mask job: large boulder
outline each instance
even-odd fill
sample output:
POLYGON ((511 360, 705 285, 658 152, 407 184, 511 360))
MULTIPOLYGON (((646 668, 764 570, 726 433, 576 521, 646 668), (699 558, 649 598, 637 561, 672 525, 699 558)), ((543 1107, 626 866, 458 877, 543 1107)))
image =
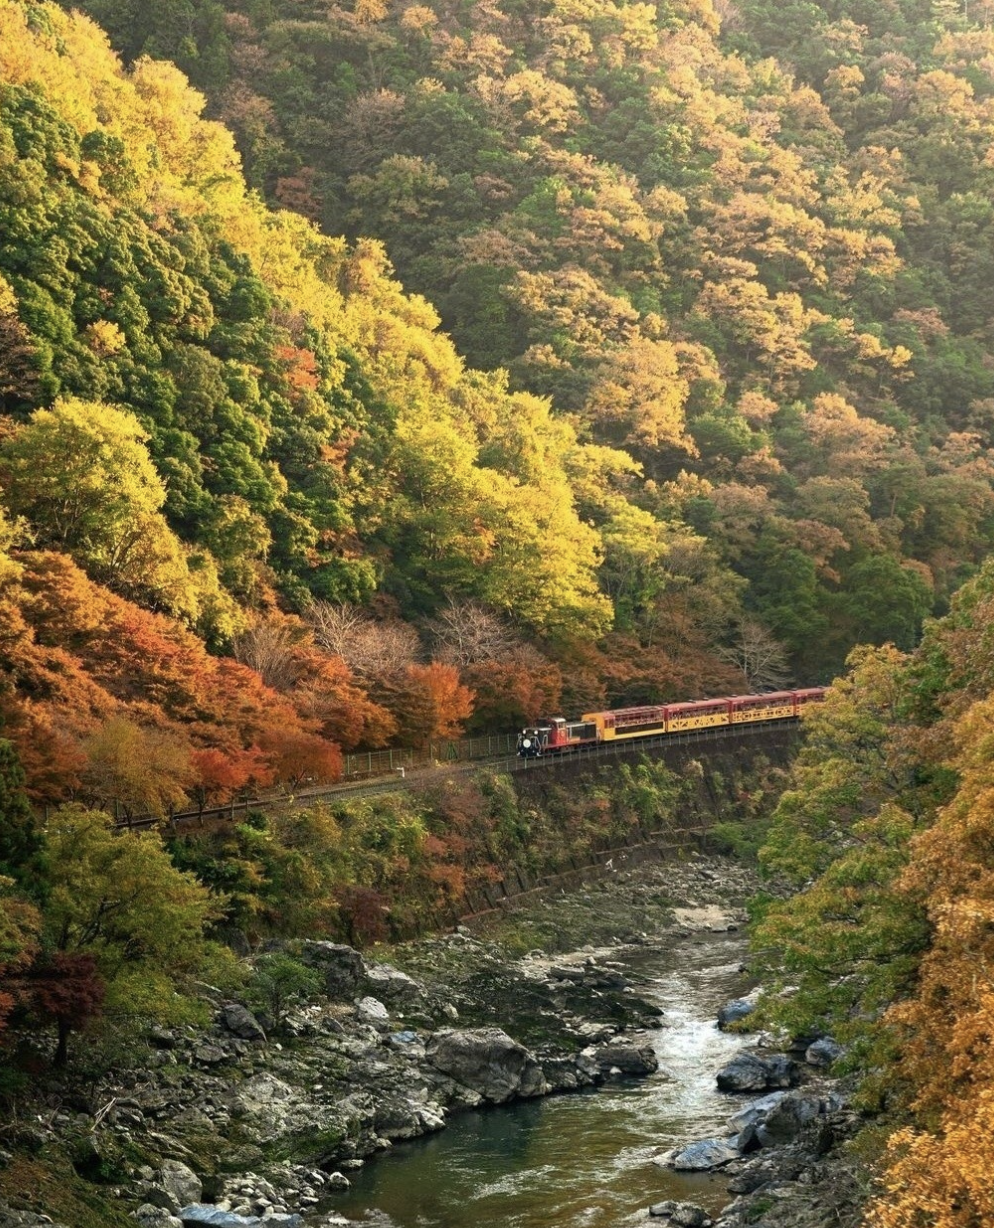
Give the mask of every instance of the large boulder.
POLYGON ((762 1145, 757 1130, 770 1111, 788 1092, 779 1090, 752 1102, 731 1117, 728 1123, 730 1128, 738 1132, 735 1137, 735 1146, 744 1155, 753 1151, 762 1145))
POLYGON ((263 1225, 267 1228, 304 1228, 304 1219, 298 1214, 275 1214, 264 1218, 256 1216, 245 1216, 229 1211, 223 1210, 214 1205, 197 1203, 184 1207, 179 1211, 178 1216, 185 1228, 202 1228, 206 1226, 213 1228, 259 1228, 263 1225))
POLYGON ((141 1170, 144 1178, 137 1186, 137 1191, 147 1209, 145 1218, 149 1218, 153 1208, 162 1213, 160 1217, 164 1223, 184 1205, 199 1202, 202 1196, 202 1183, 194 1171, 181 1161, 164 1160, 157 1173, 149 1168, 141 1170))
POLYGON ((230 1110, 232 1117, 244 1119, 250 1127, 252 1136, 257 1143, 270 1142, 282 1136, 297 1117, 296 1094, 291 1086, 267 1072, 262 1072, 236 1085, 230 1096, 230 1110))
POLYGON ((370 994, 385 1003, 410 1005, 419 1002, 424 996, 424 991, 420 984, 405 973, 387 963, 366 962, 365 967, 366 986, 370 994))
POLYGON ((161 1165, 158 1176, 159 1183, 175 1198, 177 1207, 199 1202, 202 1197, 203 1189, 201 1181, 195 1172, 186 1164, 177 1160, 165 1159, 161 1165))
POLYGON ((698 1141, 683 1148, 669 1152, 657 1162, 679 1171, 705 1171, 721 1167, 741 1157, 732 1140, 713 1138, 698 1141))
POLYGON ((350 946, 323 941, 305 941, 301 950, 301 961, 320 972, 324 980, 324 991, 330 999, 337 1001, 352 1001, 365 982, 366 972, 365 964, 359 952, 350 946))
MULTIPOLYGON (((144 1203, 133 1212, 133 1216, 137 1221, 140 1228, 182 1228, 182 1221, 166 1209, 149 1203, 144 1203)), ((0 1217, 0 1223, 7 1225, 7 1221, 0 1217)))
POLYGON ((779 1145, 790 1141, 798 1136, 807 1123, 817 1118, 822 1109, 821 1097, 796 1091, 787 1092, 766 1114, 764 1120, 757 1125, 756 1131, 757 1137, 762 1146, 766 1147, 779 1145))
POLYGON ((426 1059, 439 1071, 493 1103, 502 1103, 513 1098, 542 1095, 548 1090, 543 1071, 531 1052, 498 1027, 477 1029, 445 1029, 434 1034, 426 1046, 426 1059))
POLYGON ((784 1089, 771 1093, 747 1104, 727 1120, 730 1128, 734 1130, 740 1130, 757 1125, 764 1120, 768 1112, 788 1093, 784 1089))
POLYGON ((734 1000, 730 1001, 720 1008, 717 1014, 717 1022, 719 1029, 723 1030, 747 1017, 755 1011, 756 1005, 756 994, 750 994, 734 1000))
POLYGON ((429 1132, 441 1129, 445 1127, 444 1110, 435 1102, 420 1103, 401 1095, 397 1095, 377 1100, 374 1127, 378 1135, 393 1140, 402 1140, 417 1137, 429 1132))
POLYGON ((607 1044, 595 1047, 592 1054, 601 1071, 606 1074, 616 1070, 626 1075, 639 1076, 647 1075, 655 1072, 659 1065, 658 1058, 650 1041, 643 1035, 626 1038, 617 1038, 607 1044))
POLYGON ((754 1092, 793 1086, 797 1083, 799 1075, 796 1063, 781 1055, 776 1054, 767 1058, 746 1050, 738 1055, 717 1073, 716 1079, 719 1090, 738 1092, 754 1092))
POLYGON ((804 1058, 807 1063, 818 1068, 824 1068, 830 1066, 843 1055, 845 1051, 843 1047, 831 1037, 825 1036, 816 1040, 807 1047, 804 1054, 804 1058))
POLYGON ((707 1212, 702 1208, 693 1203, 669 1200, 650 1206, 649 1213, 650 1217, 665 1218, 678 1228, 702 1228, 711 1222, 707 1212))

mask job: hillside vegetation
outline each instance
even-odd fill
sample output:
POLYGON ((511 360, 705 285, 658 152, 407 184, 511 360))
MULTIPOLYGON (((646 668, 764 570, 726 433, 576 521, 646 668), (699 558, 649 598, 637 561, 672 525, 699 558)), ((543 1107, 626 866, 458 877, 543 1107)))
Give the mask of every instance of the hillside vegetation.
POLYGON ((809 726, 809 738, 777 809, 761 859, 799 890, 788 902, 768 905, 753 935, 767 965, 770 990, 790 984, 792 993, 767 1001, 769 1016, 792 1029, 830 1031, 849 1047, 848 1063, 862 1075, 862 1105, 873 1113, 883 1111, 890 1131, 881 1190, 866 1219, 875 1228, 956 1228, 992 1222, 994 1205, 980 1158, 994 1090, 990 1057, 994 1021, 988 971, 992 956, 992 705, 994 701, 990 629, 994 615, 994 567, 990 562, 955 596, 950 615, 929 625, 919 650, 908 656, 891 647, 858 650, 809 726))
POLYGON ((626 4, 597 0, 312 4, 307 0, 88 0, 83 6, 0 0, 0 1026, 27 1027, 58 1065, 75 1031, 197 1018, 196 980, 236 988, 245 974, 219 939, 325 935, 359 941, 418 930, 516 858, 548 870, 568 840, 581 851, 672 815, 687 787, 649 766, 620 773, 611 787, 529 808, 498 777, 341 811, 319 810, 183 841, 114 833, 108 818, 336 777, 342 748, 419 745, 469 729, 510 729, 536 715, 828 679, 850 661, 821 708, 762 851, 766 866, 804 890, 787 905, 766 907, 757 932, 773 977, 798 988, 775 1011, 783 1025, 832 1029, 864 1076, 863 1099, 895 1126, 875 1228, 958 1228, 994 1222, 983 1152, 991 1105, 991 751, 994 488, 994 7, 935 0, 626 4))
POLYGON ((37 798, 223 798, 240 788, 335 775, 337 750, 515 725, 552 708, 583 709, 830 678, 853 643, 893 641, 904 649, 991 547, 994 375, 988 354, 992 53, 985 12, 934 11, 692 6, 327 6, 95 3, 88 7, 126 59, 118 60, 98 27, 53 5, 2 3, 1 474, 8 559, 2 598, 10 631, 2 647, 10 726, 37 798), (128 740, 160 747, 166 782, 133 786, 105 767, 128 740), (251 714, 230 697, 240 686, 255 697, 251 714), (135 675, 107 662, 140 659, 135 675))
POLYGON ((679 579, 710 580, 706 646, 741 645, 741 622, 756 619, 786 648, 796 676, 828 677, 855 641, 913 643, 923 614, 939 609, 990 547, 992 408, 990 277, 994 44, 988 7, 930 3, 642 4, 543 2, 323 5, 190 0, 139 20, 128 2, 93 0, 89 6, 127 56, 170 54, 209 95, 211 111, 234 131, 249 181, 269 199, 317 220, 326 233, 381 239, 405 286, 429 298, 461 353, 478 369, 508 369, 511 389, 547 397, 584 443, 625 453, 601 460, 612 496, 583 491, 578 506, 600 536, 599 585, 614 604, 615 628, 657 649, 659 623, 680 617, 679 579))

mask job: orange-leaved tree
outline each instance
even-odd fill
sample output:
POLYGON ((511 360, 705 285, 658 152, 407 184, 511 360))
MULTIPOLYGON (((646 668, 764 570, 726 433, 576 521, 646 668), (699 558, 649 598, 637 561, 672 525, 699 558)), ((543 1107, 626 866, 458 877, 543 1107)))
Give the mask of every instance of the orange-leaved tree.
POLYGON ((916 993, 890 1010, 888 1020, 901 1042, 898 1073, 912 1089, 918 1124, 895 1133, 889 1144, 889 1163, 884 1176, 885 1195, 874 1203, 868 1220, 876 1228, 969 1228, 994 1222, 994 1195, 985 1145, 994 1124, 994 993, 990 972, 994 962, 994 702, 994 696, 975 702, 956 722, 952 732, 957 750, 952 763, 961 774, 960 789, 934 825, 913 841, 911 860, 897 886, 926 909, 932 929, 930 947, 922 959, 916 993))
POLYGON ((462 733, 465 721, 473 714, 474 693, 460 682, 458 669, 434 660, 428 664, 409 664, 400 672, 380 682, 381 690, 378 697, 394 716, 399 726, 399 739, 402 744, 425 750, 433 740, 457 738, 462 733))

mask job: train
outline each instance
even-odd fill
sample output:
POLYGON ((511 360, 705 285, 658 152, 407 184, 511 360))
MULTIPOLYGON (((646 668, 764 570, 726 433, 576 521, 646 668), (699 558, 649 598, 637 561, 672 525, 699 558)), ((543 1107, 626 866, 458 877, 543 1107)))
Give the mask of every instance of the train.
POLYGON ((807 705, 821 701, 827 688, 814 687, 805 689, 709 699, 680 703, 634 707, 585 714, 577 721, 568 721, 562 717, 552 717, 520 730, 517 741, 517 756, 524 758, 537 758, 552 754, 572 753, 603 744, 681 733, 692 730, 774 721, 798 719, 807 705))

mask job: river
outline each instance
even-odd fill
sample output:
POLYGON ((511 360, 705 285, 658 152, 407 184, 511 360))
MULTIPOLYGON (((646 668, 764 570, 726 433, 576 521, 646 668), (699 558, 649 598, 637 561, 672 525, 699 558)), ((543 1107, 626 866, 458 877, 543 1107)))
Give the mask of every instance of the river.
POLYGON ((663 950, 650 948, 630 954, 624 963, 647 980, 637 991, 664 1009, 664 1026, 652 1034, 661 1069, 647 1079, 609 1085, 588 1093, 551 1097, 454 1117, 446 1131, 401 1146, 352 1175, 352 1189, 334 1201, 334 1207, 353 1221, 376 1228, 622 1228, 645 1221, 646 1207, 665 1198, 692 1201, 713 1212, 729 1201, 721 1175, 675 1173, 652 1163, 652 1157, 674 1146, 725 1132, 725 1122, 743 1103, 716 1090, 714 1073, 741 1047, 742 1039, 720 1032, 713 1021, 718 1007, 744 990, 740 967, 745 940, 737 934, 700 934, 663 950))

